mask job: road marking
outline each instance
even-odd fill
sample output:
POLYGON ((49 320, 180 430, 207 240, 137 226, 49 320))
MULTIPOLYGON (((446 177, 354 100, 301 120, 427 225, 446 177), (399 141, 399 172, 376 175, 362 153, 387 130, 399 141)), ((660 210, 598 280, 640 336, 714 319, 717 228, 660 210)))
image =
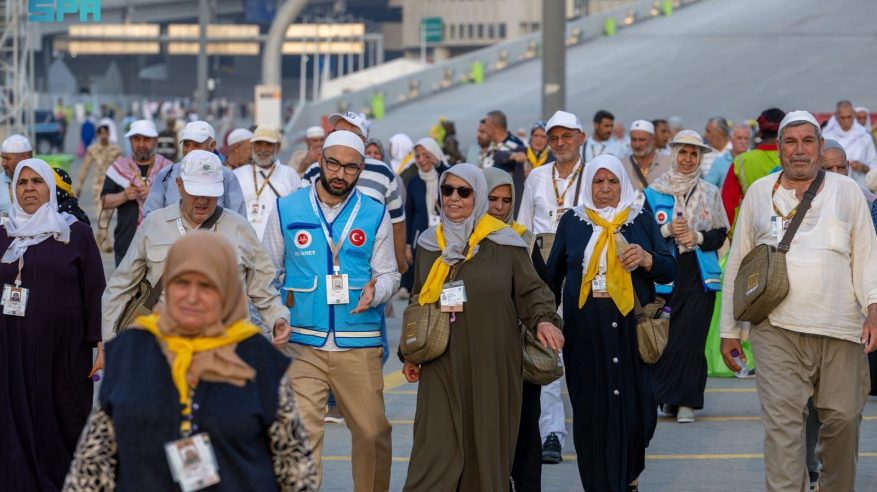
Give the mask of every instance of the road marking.
MULTIPOLYGON (((716 416, 712 417, 697 417, 696 422, 734 422, 757 421, 761 420, 761 416, 716 416)), ((394 419, 389 421, 391 425, 413 425, 415 420, 402 419, 394 419)), ((673 417, 661 417, 658 422, 668 423, 673 421, 673 417)), ((877 416, 864 416, 863 421, 877 421, 877 416)), ((567 417, 564 421, 568 424, 572 423, 572 419, 567 417)))
MULTIPOLYGON (((407 381, 401 371, 402 370, 398 370, 388 373, 384 374, 384 393, 396 394, 394 390, 399 387, 407 383, 407 381)), ((412 394, 416 394, 416 390, 414 390, 412 394)))
MULTIPOLYGON (((385 375, 385 393, 396 395, 416 395, 417 391, 415 390, 403 390, 395 389, 405 383, 404 377, 400 373, 399 376, 403 381, 391 388, 388 387, 386 382, 388 377, 392 376, 393 374, 385 375)), ((705 393, 755 393, 757 389, 753 388, 710 388, 705 390, 705 393)), ((567 395, 569 394, 566 390, 562 390, 560 394, 567 395)))
MULTIPOLYGON (((740 460, 763 459, 764 455, 760 453, 743 453, 739 454, 646 454, 646 460, 655 461, 692 461, 715 460, 740 460)), ((331 456, 323 456, 321 460, 334 462, 351 461, 350 455, 333 455, 331 456)), ((877 458, 877 452, 859 452, 859 458, 877 458)), ((393 462, 408 462, 410 457, 396 456, 391 458, 393 462)), ((565 454, 562 458, 566 461, 574 461, 578 458, 576 454, 565 454)))

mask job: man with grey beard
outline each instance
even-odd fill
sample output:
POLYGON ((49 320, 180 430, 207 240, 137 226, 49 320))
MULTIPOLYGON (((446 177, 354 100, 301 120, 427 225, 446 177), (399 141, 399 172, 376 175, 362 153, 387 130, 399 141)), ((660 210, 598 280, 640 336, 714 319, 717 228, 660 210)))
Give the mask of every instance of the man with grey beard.
POLYGON ((631 183, 636 190, 640 191, 647 187, 658 177, 670 169, 670 156, 659 153, 656 149, 655 142, 655 127, 651 122, 644 120, 637 120, 632 123, 629 131, 631 154, 622 159, 625 169, 631 179, 631 183))
POLYGON ((280 133, 277 129, 265 126, 258 126, 254 132, 250 141, 252 145, 252 162, 235 169, 234 173, 238 180, 242 190, 248 220, 261 240, 265 230, 267 218, 276 206, 277 199, 287 195, 300 188, 301 179, 294 168, 282 165, 277 159, 281 146, 281 138, 280 133))

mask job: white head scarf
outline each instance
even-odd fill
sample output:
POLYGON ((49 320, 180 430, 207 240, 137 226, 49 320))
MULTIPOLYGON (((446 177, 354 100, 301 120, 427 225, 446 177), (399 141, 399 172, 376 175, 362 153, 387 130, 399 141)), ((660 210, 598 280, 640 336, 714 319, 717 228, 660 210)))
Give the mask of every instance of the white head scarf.
POLYGON ((41 206, 33 215, 25 212, 18 202, 17 193, 13 193, 13 204, 8 217, 3 219, 3 226, 6 230, 7 235, 14 238, 12 242, 2 256, 2 263, 11 263, 19 260, 29 246, 38 244, 50 237, 62 242, 68 242, 70 238, 70 225, 77 219, 66 213, 59 213, 56 195, 56 187, 53 171, 45 161, 33 158, 20 161, 16 167, 12 181, 14 190, 20 174, 25 167, 30 168, 42 178, 49 188, 49 201, 41 206))
MULTIPOLYGON (((610 154, 603 154, 596 157, 587 164, 583 173, 583 195, 582 205, 573 208, 574 213, 583 220, 592 225, 593 231, 584 252, 583 265, 586 271, 594 252, 595 246, 603 228, 593 223, 587 215, 586 208, 591 210, 607 221, 613 221, 617 215, 627 208, 630 209, 625 225, 633 222, 642 210, 642 206, 621 161, 616 157, 610 154), (609 171, 619 179, 621 188, 621 194, 618 205, 613 207, 596 208, 593 201, 592 186, 595 175, 601 168, 609 171)), ((606 255, 605 248, 602 254, 606 255)))
MULTIPOLYGON (((442 259, 446 264, 451 266, 464 259, 463 251, 477 223, 488 211, 488 197, 487 182, 481 169, 471 164, 461 163, 452 167, 441 175, 439 182, 444 183, 449 175, 454 175, 462 179, 472 187, 474 194, 474 208, 472 214, 460 222, 453 222, 445 216, 443 208, 439 210, 445 239, 445 248, 441 249, 438 244, 436 236, 435 227, 430 228, 418 237, 418 244, 431 251, 442 251, 442 259)), ((488 239, 498 244, 528 248, 520 236, 508 226, 488 235, 488 239)))
POLYGON ((872 130, 871 116, 870 112, 868 108, 863 106, 854 107, 854 111, 857 115, 860 112, 865 112, 867 116, 866 117, 866 122, 864 126, 866 130, 870 133, 872 130))
POLYGON ((394 171, 401 172, 400 165, 402 165, 403 161, 412 151, 414 146, 412 140, 405 134, 400 133, 392 136, 389 141, 390 159, 390 163, 391 167, 394 171))
POLYGON ((414 147, 421 146, 438 161, 429 171, 425 172, 421 170, 419 165, 417 169, 419 177, 423 180, 426 185, 426 204, 429 215, 435 215, 435 209, 436 197, 438 197, 438 172, 436 168, 441 165, 447 166, 447 162, 443 153, 437 142, 431 138, 428 137, 418 140, 414 147))

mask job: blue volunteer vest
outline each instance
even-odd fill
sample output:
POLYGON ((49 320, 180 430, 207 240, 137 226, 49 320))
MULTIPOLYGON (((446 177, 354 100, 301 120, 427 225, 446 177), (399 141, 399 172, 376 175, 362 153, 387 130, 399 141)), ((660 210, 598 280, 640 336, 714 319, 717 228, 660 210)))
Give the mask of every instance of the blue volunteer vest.
MULTIPOLYGON (((674 196, 657 192, 653 188, 649 187, 644 190, 645 197, 652 211, 659 228, 672 221, 675 204, 674 196)), ((657 295, 668 295, 672 293, 673 289, 673 283, 665 284, 657 284, 656 282, 655 287, 657 295)), ((666 238, 668 246, 675 257, 677 249, 675 244, 672 238, 666 238)))
POLYGON ((294 303, 290 310, 290 324, 293 328, 290 342, 317 347, 324 345, 330 331, 334 332, 336 346, 345 348, 381 347, 381 314, 379 308, 371 308, 359 314, 349 313, 357 306, 363 287, 371 280, 372 274, 370 265, 377 232, 384 215, 384 206, 355 190, 342 210, 333 222, 325 222, 336 245, 358 203, 359 209, 345 238, 338 256, 342 275, 347 273, 349 284, 349 305, 327 305, 326 276, 333 273, 333 262, 331 250, 324 233, 322 212, 319 207, 313 185, 278 199, 277 208, 285 246, 285 277, 282 290, 293 295, 294 303))

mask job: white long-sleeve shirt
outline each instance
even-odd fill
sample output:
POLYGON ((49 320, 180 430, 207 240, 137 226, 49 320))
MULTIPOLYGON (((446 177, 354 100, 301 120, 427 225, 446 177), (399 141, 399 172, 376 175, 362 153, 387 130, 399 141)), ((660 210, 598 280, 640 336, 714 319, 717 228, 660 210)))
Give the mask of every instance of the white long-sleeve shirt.
POLYGON ((301 179, 293 168, 282 165, 278 160, 268 169, 261 168, 254 164, 248 164, 235 169, 234 173, 238 179, 243 195, 248 220, 261 240, 271 211, 275 208, 277 199, 296 191, 301 187, 301 179), (253 210, 257 202, 258 210, 253 210))
MULTIPOLYGON (((372 273, 372 279, 376 279, 375 294, 370 306, 376 307, 388 302, 399 288, 401 276, 398 271, 395 254, 390 217, 386 211, 377 231, 370 266, 372 273)), ((285 274, 285 263, 284 259, 286 246, 282 233, 279 216, 275 206, 270 214, 262 240, 263 245, 275 267, 278 279, 282 280, 285 274)), ((343 210, 346 203, 354 195, 350 194, 347 199, 335 206, 330 206, 317 199, 319 205, 327 221, 332 222, 339 213, 343 210)), ((347 349, 341 349, 335 344, 334 332, 330 332, 325 344, 317 349, 329 351, 339 351, 347 349)), ((312 192, 313 188, 307 188, 307 192, 312 192)))
MULTIPOLYGON (((859 343, 867 307, 877 301, 877 241, 867 204, 856 182, 845 176, 826 172, 824 184, 813 201, 792 241, 786 260, 790 287, 787 296, 768 317, 772 325, 793 331, 826 336, 859 343)), ((772 190, 780 173, 774 173, 758 180, 749 188, 740 209, 724 278, 721 326, 721 337, 726 338, 740 338, 741 330, 733 318, 734 282, 742 260, 757 244, 776 245, 779 241, 771 230, 771 218, 774 214, 772 201, 783 215, 788 215, 799 202, 793 191, 780 186, 772 200, 772 190)))
POLYGON ((573 168, 569 176, 565 178, 559 178, 555 170, 555 162, 532 169, 526 180, 517 219, 519 223, 535 234, 555 233, 559 217, 555 218, 560 208, 572 208, 576 202, 581 205, 585 188, 590 185, 582 181, 579 191, 579 197, 577 201, 575 196, 578 173, 582 165, 580 160, 573 168), (557 184, 557 193, 563 196, 563 206, 559 208, 552 181, 557 184))

